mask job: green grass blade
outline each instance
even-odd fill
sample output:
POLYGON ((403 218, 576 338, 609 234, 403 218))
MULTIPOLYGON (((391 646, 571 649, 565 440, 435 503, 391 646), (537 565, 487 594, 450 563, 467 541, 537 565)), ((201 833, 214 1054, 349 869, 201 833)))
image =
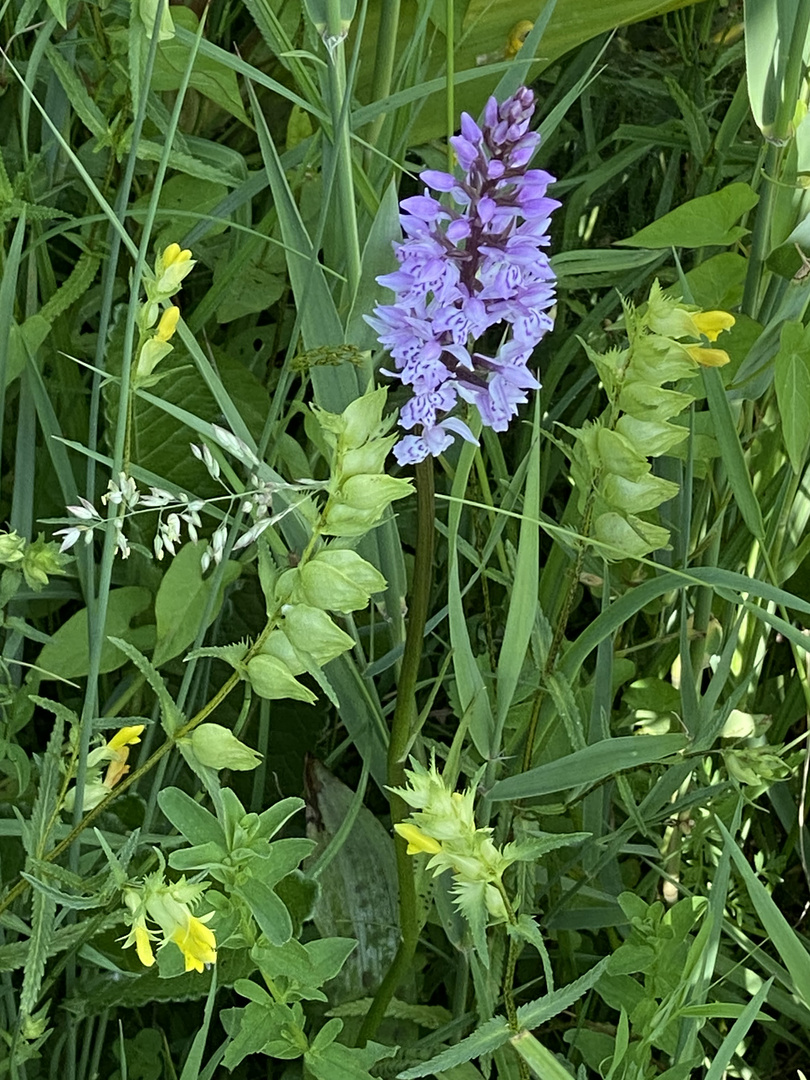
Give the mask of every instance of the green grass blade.
MULTIPOLYGON (((458 536, 463 502, 451 502, 448 518, 448 603, 450 638, 453 655, 453 667, 463 716, 470 714, 469 731, 477 750, 486 759, 489 755, 493 740, 495 725, 486 685, 474 655, 462 602, 459 565, 458 536)), ((459 501, 463 496, 477 450, 473 444, 465 443, 462 449, 453 484, 452 494, 459 501)))
POLYGON ((749 530, 757 540, 764 541, 764 527, 761 511, 752 484, 742 447, 737 432, 737 426, 728 401, 719 370, 712 368, 703 368, 702 375, 710 412, 713 419, 713 430, 719 444, 729 484, 735 497, 735 502, 749 530))
POLYGON ((754 872, 734 839, 720 820, 715 820, 736 867, 741 876, 768 939, 792 977, 795 990, 806 1006, 810 1006, 810 955, 764 886, 754 872))
POLYGON ((0 326, 0 465, 2 464, 3 426, 5 410, 6 389, 11 376, 19 374, 9 369, 11 335, 14 324, 13 316, 22 249, 26 224, 25 210, 24 206, 17 222, 8 253, 5 257, 2 278, 0 282, 0 310, 5 314, 0 326))
POLYGON ((745 1007, 740 1015, 735 1021, 716 1053, 709 1068, 705 1074, 704 1080, 723 1080, 728 1075, 727 1071, 731 1061, 757 1017, 760 1008, 767 998, 774 980, 771 978, 764 983, 745 1007))
POLYGON ((571 1073, 565 1068, 554 1054, 544 1046, 526 1029, 511 1037, 511 1044, 536 1077, 540 1080, 571 1080, 571 1073))
POLYGON ((564 757, 523 773, 497 781, 490 794, 493 801, 524 799, 577 788, 601 781, 620 772, 663 760, 685 749, 688 744, 685 735, 664 735, 622 736, 595 743, 564 757))
POLYGON ((537 603, 539 570, 540 454, 540 394, 535 396, 533 433, 529 451, 529 464, 526 480, 523 510, 515 568, 502 644, 498 658, 495 737, 491 755, 497 756, 507 715, 515 695, 534 626, 537 603))

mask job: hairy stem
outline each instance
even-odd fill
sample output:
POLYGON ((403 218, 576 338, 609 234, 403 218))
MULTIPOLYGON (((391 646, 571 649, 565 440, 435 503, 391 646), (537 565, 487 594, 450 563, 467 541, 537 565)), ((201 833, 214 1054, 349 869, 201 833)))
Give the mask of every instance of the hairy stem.
MULTIPOLYGON (((417 541, 405 644, 389 741, 387 775, 390 788, 405 785, 405 759, 418 722, 418 712, 415 694, 430 600, 433 572, 435 502, 432 458, 416 465, 417 514, 417 541)), ((396 834, 395 848, 399 894, 401 940, 394 959, 379 988, 360 1030, 358 1041, 363 1046, 376 1033, 395 992, 409 968, 416 949, 419 931, 413 861, 406 853, 406 842, 396 834)), ((402 821, 410 814, 409 806, 392 791, 389 796, 392 825, 402 821)))
MULTIPOLYGON (((502 994, 508 1022, 511 1029, 516 1033, 520 1030, 514 998, 514 983, 517 960, 522 950, 522 943, 517 934, 513 932, 510 936, 507 959, 502 987, 502 994)), ((514 928, 517 924, 517 918, 503 883, 499 880, 496 884, 504 905, 510 925, 514 928)), ((521 1058, 519 1062, 519 1075, 522 1080, 529 1080, 530 1074, 528 1067, 521 1058)))

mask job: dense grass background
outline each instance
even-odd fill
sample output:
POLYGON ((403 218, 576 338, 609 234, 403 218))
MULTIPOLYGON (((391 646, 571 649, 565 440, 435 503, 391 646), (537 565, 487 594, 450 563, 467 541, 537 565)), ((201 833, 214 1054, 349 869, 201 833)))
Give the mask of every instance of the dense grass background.
MULTIPOLYGON (((803 60, 810 14, 806 2, 722 2, 435 0, 255 0, 173 4, 162 17, 157 3, 4 0, 0 15, 0 519, 0 876, 0 1077, 120 1078, 448 1076, 653 1078, 790 1077, 810 1068, 810 965, 806 937, 805 737, 808 704, 810 343, 807 333, 808 93, 803 60), (354 645, 303 682, 317 700, 267 700, 232 673, 231 654, 197 650, 260 639, 272 614, 272 574, 297 565, 318 529, 300 480, 334 481, 336 462, 311 403, 340 414, 386 363, 362 314, 391 299, 373 280, 392 269, 398 198, 417 192, 419 168, 445 168, 459 113, 532 85, 543 143, 534 163, 557 176, 551 250, 559 282, 555 327, 535 353, 543 390, 507 434, 451 450, 436 463, 433 506, 422 478, 358 547, 389 583, 367 608, 334 618, 354 645), (590 355, 624 344, 622 298, 643 305, 655 279, 686 303, 736 315, 721 342, 732 362, 691 380, 686 442, 653 465, 679 492, 656 511, 672 542, 636 560, 594 542, 569 463, 577 428, 603 414, 607 397, 590 355), (485 958, 439 882, 391 838, 406 753, 426 763, 432 750, 462 787, 476 778, 479 824, 493 826, 497 843, 549 833, 547 855, 508 872, 508 892, 534 920, 521 939, 494 925, 485 958), (124 885, 156 870, 160 859, 211 882, 218 964, 188 973, 173 946, 148 972, 119 940, 127 933, 124 885), (59 563, 47 540, 82 496, 115 519, 100 497, 123 469, 141 485, 207 501, 195 545, 185 529, 175 557, 154 558, 155 511, 128 519, 129 559, 117 557, 112 524, 59 563), (139 310, 156 255, 177 242, 197 260, 177 299, 183 318, 153 385, 137 384, 139 310), (70 783, 86 786, 90 754, 121 727, 143 724, 128 778, 94 811, 63 805, 70 783), (263 756, 255 769, 219 771, 176 743, 209 716, 263 756), (249 521, 240 508, 253 471, 277 488, 271 510, 291 509, 253 545, 232 549, 249 521), (240 881, 182 854, 217 831, 179 792, 220 818, 240 881), (304 962, 292 943, 347 938, 359 943, 345 964, 304 962), (277 844, 266 850, 251 817, 297 797, 277 844), (428 608, 418 651, 402 654, 421 596, 428 608), (202 573, 204 547, 224 524, 224 559, 202 573), (228 490, 190 450, 192 441, 216 458, 228 490), (274 880, 251 892, 259 849, 274 880), (424 568, 426 506, 436 547, 424 568)), ((405 397, 382 375, 392 409, 405 397)))

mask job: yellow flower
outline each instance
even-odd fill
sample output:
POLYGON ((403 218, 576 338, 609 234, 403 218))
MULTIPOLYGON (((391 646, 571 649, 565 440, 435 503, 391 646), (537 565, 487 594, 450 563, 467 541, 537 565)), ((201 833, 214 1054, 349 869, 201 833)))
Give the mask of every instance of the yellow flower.
POLYGON ((140 743, 140 737, 146 725, 140 725, 126 726, 119 730, 107 744, 107 750, 113 752, 117 752, 130 745, 140 743))
POLYGON ((140 892, 134 888, 128 887, 123 890, 123 900, 130 914, 132 923, 130 932, 123 941, 123 948, 127 948, 133 944, 135 944, 138 957, 141 963, 148 968, 155 964, 155 959, 151 944, 151 940, 156 936, 146 925, 146 913, 140 892))
POLYGON ((687 346, 686 347, 688 353, 696 362, 704 366, 711 367, 719 367, 729 363, 730 359, 728 353, 723 350, 706 348, 697 345, 687 346))
POLYGON ((647 326, 652 332, 661 336, 676 339, 686 337, 699 338, 703 336, 714 342, 720 333, 731 328, 735 323, 735 317, 727 312, 718 310, 702 311, 698 308, 683 303, 665 295, 658 281, 655 281, 651 289, 644 317, 647 326))
POLYGON ((175 929, 170 938, 180 949, 183 955, 185 963, 185 971, 195 970, 199 972, 203 972, 205 964, 215 963, 217 958, 215 934, 204 923, 213 916, 212 912, 201 918, 189 915, 185 926, 179 926, 175 929))
POLYGON ((407 854, 411 855, 420 853, 437 854, 442 851, 442 846, 437 840, 425 833, 416 826, 411 824, 399 823, 394 826, 396 832, 407 841, 407 854))
POLYGON ((191 253, 189 249, 181 250, 179 244, 175 242, 170 244, 165 248, 162 256, 164 269, 180 261, 184 261, 190 258, 191 253))
POLYGON ((178 291, 183 280, 191 270, 195 264, 189 249, 181 249, 178 243, 171 243, 157 258, 155 268, 156 285, 151 299, 166 298, 173 295, 178 291))
POLYGON ((123 901, 128 910, 131 929, 124 942, 124 948, 135 944, 139 961, 149 968, 155 961, 152 943, 159 935, 147 926, 147 919, 158 925, 163 937, 159 949, 171 942, 179 948, 184 958, 185 970, 202 972, 206 964, 215 963, 217 958, 215 933, 205 924, 215 916, 213 910, 200 917, 192 916, 191 907, 197 905, 208 884, 190 883, 183 879, 167 884, 163 877, 163 870, 147 876, 142 883, 128 884, 123 890, 123 901))
MULTIPOLYGON (((82 808, 85 812, 92 809, 105 799, 111 791, 129 771, 128 759, 130 746, 140 742, 140 736, 144 729, 144 725, 123 726, 106 744, 93 750, 88 756, 82 808), (105 762, 109 763, 103 781, 101 777, 101 767, 105 762)), ((68 812, 72 811, 75 800, 75 785, 66 794, 64 807, 68 812)))
POLYGON ((155 962, 155 958, 151 946, 150 933, 144 922, 133 926, 133 933, 136 950, 139 959, 142 964, 147 967, 151 967, 155 962))
POLYGON ((129 772, 130 766, 126 764, 129 754, 129 747, 140 742, 140 735, 144 729, 144 725, 135 725, 122 728, 107 744, 105 748, 105 757, 110 763, 103 783, 106 788, 111 789, 129 772))
POLYGON ((158 325, 155 335, 156 339, 162 342, 168 342, 172 337, 176 330, 180 315, 180 311, 178 307, 173 305, 166 310, 163 314, 158 325))
MULTIPOLYGON (((720 333, 733 327, 736 321, 733 315, 727 312, 716 310, 704 312, 696 312, 692 315, 692 319, 700 335, 705 336, 710 341, 715 342, 720 333)), ((715 363, 710 366, 720 366, 715 363)))

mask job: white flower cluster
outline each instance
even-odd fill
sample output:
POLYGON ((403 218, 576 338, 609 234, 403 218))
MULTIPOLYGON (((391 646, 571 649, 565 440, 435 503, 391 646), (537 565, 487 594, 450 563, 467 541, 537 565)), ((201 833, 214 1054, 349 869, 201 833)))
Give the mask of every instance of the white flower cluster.
MULTIPOLYGON (((141 491, 133 478, 121 472, 117 481, 110 479, 106 493, 101 497, 102 505, 112 504, 123 509, 112 521, 117 552, 125 559, 131 554, 131 547, 123 530, 127 517, 158 509, 158 523, 153 545, 155 556, 161 561, 165 551, 175 555, 175 546, 181 539, 182 523, 186 525, 190 541, 196 541, 201 527, 200 511, 207 503, 201 499, 191 499, 184 493, 175 496, 162 488, 151 486, 147 494, 141 491)), ((87 545, 92 541, 95 529, 108 524, 92 503, 80 496, 80 505, 71 505, 66 508, 77 520, 65 528, 56 530, 54 536, 64 536, 60 552, 68 551, 81 537, 87 545)), ((224 548, 224 538, 219 550, 224 548)))
POLYGON ((201 559, 202 573, 221 562, 226 550, 229 522, 237 508, 252 519, 252 523, 234 543, 233 550, 241 550, 253 543, 267 528, 293 509, 297 504, 288 504, 278 514, 272 515, 273 496, 280 490, 305 490, 324 487, 324 482, 304 480, 291 484, 262 480, 258 474, 261 462, 247 444, 229 431, 213 425, 213 435, 222 447, 251 469, 248 490, 238 494, 229 489, 222 478, 220 464, 208 445, 191 445, 192 454, 204 464, 211 477, 225 489, 226 494, 208 500, 190 497, 182 491, 176 495, 160 487, 150 486, 147 494, 140 490, 132 477, 123 472, 114 480, 110 480, 101 501, 119 508, 119 514, 110 520, 104 518, 90 501, 80 496, 79 504, 66 507, 72 517, 67 527, 56 530, 54 535, 63 537, 60 551, 65 552, 82 539, 87 544, 91 543, 96 529, 110 527, 114 528, 116 551, 123 559, 131 555, 131 547, 124 530, 125 521, 137 514, 158 510, 158 522, 152 546, 155 558, 162 560, 166 552, 174 556, 185 529, 191 542, 197 542, 202 524, 199 512, 224 500, 228 505, 225 513, 217 508, 217 515, 224 518, 213 533, 201 559))

